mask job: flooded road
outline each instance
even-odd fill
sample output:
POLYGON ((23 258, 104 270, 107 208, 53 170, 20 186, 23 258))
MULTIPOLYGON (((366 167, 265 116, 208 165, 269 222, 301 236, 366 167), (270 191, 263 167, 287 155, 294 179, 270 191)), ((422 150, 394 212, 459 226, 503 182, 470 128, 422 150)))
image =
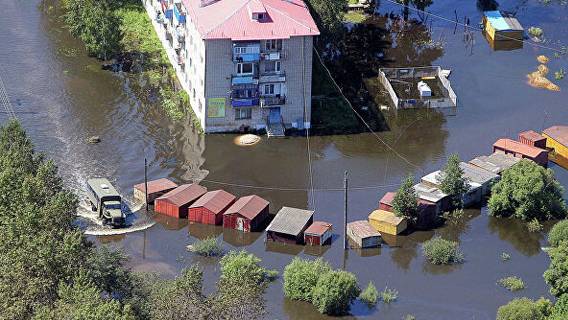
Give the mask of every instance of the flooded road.
MULTIPOLYGON (((38 8, 38 2, 1 0, 0 29, 0 69, 14 108, 39 150, 45 152, 56 161, 68 186, 82 195, 86 178, 106 175, 125 196, 131 197, 133 184, 143 181, 144 157, 149 158, 149 178, 169 177, 179 183, 198 178, 211 190, 222 187, 238 196, 255 193, 271 201, 271 211, 275 212, 283 205, 305 208, 313 201, 317 218, 333 223, 337 234, 341 234, 343 172, 348 169, 350 177, 350 220, 364 219, 385 192, 395 189, 402 177, 411 172, 417 177, 441 167, 450 153, 458 152, 463 160, 490 153, 492 143, 499 137, 515 137, 520 130, 533 129, 539 131, 553 124, 568 122, 568 80, 558 81, 562 92, 552 92, 528 87, 525 76, 537 66, 536 55, 545 54, 552 58, 549 67, 552 71, 568 67, 567 57, 556 59, 550 51, 527 44, 521 49, 510 51, 493 51, 480 33, 475 33, 473 47, 464 44, 463 30, 441 20, 432 20, 430 39, 443 42, 443 48, 434 52, 412 49, 422 38, 399 39, 385 51, 388 66, 434 64, 453 71, 450 79, 458 97, 458 109, 445 112, 433 110, 409 111, 386 114, 390 131, 379 133, 379 137, 394 147, 412 166, 389 150, 372 134, 310 138, 315 190, 311 199, 306 138, 265 139, 253 146, 241 147, 234 144, 234 135, 199 136, 189 121, 171 122, 158 107, 139 100, 133 92, 140 80, 135 75, 119 74, 101 70, 99 61, 85 57, 82 46, 38 8), (85 144, 85 138, 98 134, 103 142, 95 145, 85 144)), ((218 274, 216 260, 195 257, 186 251, 186 245, 197 239, 217 234, 227 249, 245 248, 262 258, 267 267, 281 270, 295 256, 321 255, 336 267, 344 267, 357 275, 362 286, 373 280, 379 290, 387 286, 399 291, 399 300, 391 305, 380 304, 373 310, 358 304, 351 310, 356 318, 400 319, 406 314, 413 314, 419 319, 494 319, 497 307, 517 296, 549 297, 542 275, 550 262, 539 247, 546 245, 544 234, 531 234, 520 222, 489 218, 485 208, 468 210, 465 221, 435 230, 392 239, 380 249, 343 252, 340 240, 321 250, 296 246, 265 245, 262 234, 245 235, 215 227, 205 227, 159 216, 156 225, 143 232, 91 239, 123 249, 130 255, 129 265, 135 270, 158 272, 171 278, 192 262, 204 266, 207 290, 212 290, 218 274), (460 241, 466 261, 463 265, 449 267, 428 265, 423 259, 419 244, 435 235, 460 241), (520 276, 528 288, 513 294, 496 285, 496 280, 509 275, 520 276), (501 262, 499 255, 506 251, 513 258, 508 262, 501 262)), ((511 1, 500 1, 500 8, 515 11, 523 26, 539 25, 544 29, 548 46, 557 47, 568 44, 568 8, 554 4, 545 6, 536 1, 511 1)), ((270 319, 324 319, 311 305, 283 299, 281 282, 277 282, 268 289, 266 296, 270 319)), ((460 17, 468 16, 475 25, 482 17, 474 1, 434 1, 429 11, 452 18, 456 6, 460 17)), ((568 171, 551 165, 562 184, 568 187, 568 171)), ((400 8, 381 0, 379 13, 400 12, 400 8)), ((7 119, 7 114, 0 114, 0 122, 7 119)))

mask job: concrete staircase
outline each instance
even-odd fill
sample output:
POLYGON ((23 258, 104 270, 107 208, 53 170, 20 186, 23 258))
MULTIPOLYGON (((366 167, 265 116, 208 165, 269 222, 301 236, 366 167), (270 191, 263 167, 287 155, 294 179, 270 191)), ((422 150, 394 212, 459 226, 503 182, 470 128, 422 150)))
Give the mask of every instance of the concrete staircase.
POLYGON ((285 128, 283 124, 278 122, 276 123, 267 123, 266 129, 268 138, 275 137, 285 137, 285 128))

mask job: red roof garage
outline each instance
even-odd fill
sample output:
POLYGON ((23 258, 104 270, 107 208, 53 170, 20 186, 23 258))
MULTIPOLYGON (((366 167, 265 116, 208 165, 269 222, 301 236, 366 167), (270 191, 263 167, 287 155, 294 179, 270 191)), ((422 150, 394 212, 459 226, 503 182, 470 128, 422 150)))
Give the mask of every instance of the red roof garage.
MULTIPOLYGON (((157 198, 172 190, 178 186, 177 184, 166 178, 160 178, 162 179, 153 180, 147 182, 148 188, 148 203, 152 204, 156 198, 157 198)), ((134 199, 140 201, 144 203, 146 197, 145 184, 141 183, 134 186, 134 199)))
POLYGON ((223 225, 225 228, 234 229, 246 232, 251 232, 258 231, 262 224, 268 216, 269 212, 269 202, 262 198, 256 195, 249 195, 251 196, 240 197, 223 215, 223 225))
POLYGON ((223 190, 217 190, 208 192, 200 198, 189 207, 189 221, 194 222, 213 225, 221 225, 223 221, 223 214, 235 201, 236 197, 233 195, 223 190))
POLYGON ((206 188, 197 184, 184 184, 156 199, 154 210, 155 212, 178 218, 187 218, 189 206, 202 196, 207 192, 206 188))
POLYGON ((322 221, 314 221, 304 232, 304 241, 307 245, 311 245, 320 246, 324 245, 331 241, 332 237, 332 224, 322 221))

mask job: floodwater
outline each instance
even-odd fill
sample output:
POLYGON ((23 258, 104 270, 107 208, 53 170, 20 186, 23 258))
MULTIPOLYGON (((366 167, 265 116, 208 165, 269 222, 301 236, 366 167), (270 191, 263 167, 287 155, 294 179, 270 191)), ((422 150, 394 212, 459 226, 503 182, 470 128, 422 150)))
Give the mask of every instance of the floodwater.
MULTIPOLYGON (((568 121, 568 80, 557 81, 563 91, 554 92, 528 87, 525 76, 537 66, 536 55, 545 54, 552 58, 548 66, 552 71, 568 67, 566 57, 554 59, 551 51, 527 43, 521 50, 493 51, 481 33, 473 33, 473 44, 464 41, 463 29, 436 18, 427 24, 431 32, 412 32, 391 39, 393 46, 384 50, 385 66, 435 64, 452 70, 450 80, 458 96, 458 109, 441 112, 435 110, 409 111, 386 114, 389 130, 377 135, 395 149, 396 153, 386 147, 372 134, 344 136, 312 137, 310 141, 314 192, 308 191, 310 185, 306 138, 265 139, 253 146, 241 147, 234 144, 234 135, 199 136, 188 121, 171 122, 158 107, 139 100, 132 90, 140 80, 136 75, 118 74, 101 70, 99 61, 86 57, 81 45, 39 10, 38 2, 1 0, 0 20, 0 69, 16 113, 40 149, 56 161, 69 187, 82 195, 85 179, 94 176, 108 176, 125 196, 131 197, 133 184, 143 181, 144 157, 149 158, 149 178, 169 177, 179 183, 197 178, 208 179, 203 184, 211 189, 222 187, 240 196, 255 193, 269 199, 273 213, 282 206, 315 207, 316 218, 334 223, 337 235, 331 247, 319 248, 265 244, 262 234, 245 235, 215 227, 207 227, 158 216, 156 225, 145 231, 109 237, 92 237, 98 243, 124 249, 130 256, 129 264, 134 270, 158 272, 169 278, 191 263, 198 263, 204 267, 207 290, 212 290, 218 274, 216 260, 193 257, 184 247, 196 239, 216 234, 228 249, 247 249, 262 258, 264 266, 281 270, 295 256, 307 257, 322 256, 335 266, 356 273, 362 286, 373 280, 379 290, 387 286, 399 291, 399 299, 391 305, 380 304, 371 310, 360 304, 353 305, 353 316, 359 318, 401 319, 405 314, 413 314, 419 319, 494 319, 497 307, 518 296, 549 297, 542 275, 550 260, 540 248, 546 245, 545 234, 530 234, 518 221, 489 218, 485 208, 466 210, 467 218, 456 224, 392 239, 380 249, 344 252, 341 247, 343 172, 348 169, 352 190, 349 195, 349 220, 363 219, 373 209, 384 192, 395 189, 402 177, 410 173, 418 177, 441 167, 449 154, 456 152, 465 160, 490 152, 492 143, 499 137, 514 137, 519 131, 529 129, 541 130, 547 126, 568 121), (466 257, 465 263, 457 266, 432 266, 423 260, 419 244, 435 235, 459 241, 466 257), (498 279, 510 275, 520 276, 528 287, 513 294, 495 284, 498 279), (412 46, 430 40, 443 43, 442 48, 412 46), (90 135, 99 135, 103 141, 95 146, 84 142, 90 135), (501 262, 499 254, 506 251, 513 258, 508 262, 501 262)), ((544 45, 557 48, 568 43, 568 8, 554 2, 546 6, 534 0, 518 1, 501 1, 500 8, 516 12, 523 26, 539 25, 544 29, 547 41, 544 45)), ((283 299, 281 280, 268 288, 266 298, 270 319, 323 319, 311 305, 283 299)), ((455 7, 460 20, 466 15, 475 26, 482 16, 474 1, 438 1, 428 8, 432 12, 453 19, 455 7)), ((378 12, 400 14, 400 8, 382 0, 378 12)), ((562 185, 568 185, 568 171, 551 164, 562 185)), ((373 88, 373 79, 365 78, 366 87, 373 88)), ((7 114, 0 114, 1 122, 7 119, 7 114)), ((373 23, 385 24, 385 19, 373 23)))

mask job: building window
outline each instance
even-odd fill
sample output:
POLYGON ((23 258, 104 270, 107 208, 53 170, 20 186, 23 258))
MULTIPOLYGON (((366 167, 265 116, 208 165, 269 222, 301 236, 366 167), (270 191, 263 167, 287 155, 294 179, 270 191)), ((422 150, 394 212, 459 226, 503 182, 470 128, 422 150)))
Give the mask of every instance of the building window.
POLYGON ((250 119, 252 118, 252 109, 250 108, 236 108, 235 111, 235 120, 239 120, 250 119))
POLYGON ((264 87, 264 94, 269 95, 274 95, 275 93, 275 85, 273 84, 265 84, 264 87))
POLYGON ((253 64, 251 63, 237 63, 237 74, 242 75, 249 75, 253 74, 253 64))
POLYGON ((280 72, 281 70, 281 65, 280 61, 266 61, 265 64, 265 72, 280 72))
POLYGON ((199 100, 198 103, 198 109, 201 114, 203 106, 203 105, 201 100, 199 100))
POLYGON ((267 51, 278 50, 282 50, 282 40, 280 39, 274 39, 270 40, 266 40, 265 45, 267 51))

